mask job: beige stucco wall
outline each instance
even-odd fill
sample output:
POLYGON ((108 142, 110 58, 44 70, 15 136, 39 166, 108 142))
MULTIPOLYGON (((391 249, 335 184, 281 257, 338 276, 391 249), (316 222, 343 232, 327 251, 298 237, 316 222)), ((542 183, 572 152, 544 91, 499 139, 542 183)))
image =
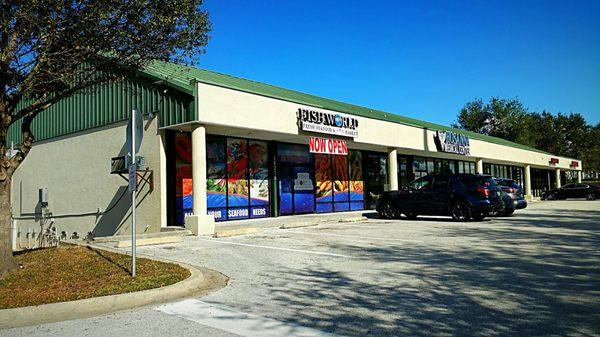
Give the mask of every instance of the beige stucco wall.
MULTIPOLYGON (((49 191, 49 210, 55 215, 54 220, 58 232, 64 231, 70 236, 75 231, 82 237, 91 231, 96 236, 104 236, 130 233, 131 194, 127 190, 127 182, 117 175, 110 175, 111 158, 130 152, 125 149, 126 123, 120 123, 71 135, 37 143, 14 175, 12 200, 13 215, 16 219, 20 234, 18 242, 25 246, 28 244, 27 232, 35 230, 37 237, 41 223, 39 213, 41 209, 38 203, 38 188, 46 186, 49 191), (110 211, 101 215, 63 217, 60 215, 96 212, 97 208, 104 211, 111 207, 110 211)), ((159 138, 156 119, 151 121, 145 120, 145 130, 140 155, 145 156, 149 168, 154 170, 154 191, 150 192, 148 184, 142 186, 138 193, 137 231, 141 233, 161 230, 161 186, 159 158, 159 138)))
MULTIPOLYGON (((311 107, 299 104, 202 83, 198 83, 199 103, 199 122, 209 125, 221 125, 289 135, 299 135, 296 113, 299 108, 328 112, 336 112, 330 110, 311 107)), ((451 158, 464 158, 464 156, 456 156, 437 152, 434 140, 435 130, 428 130, 417 127, 383 121, 357 117, 359 121, 358 135, 349 146, 356 147, 361 144, 366 144, 378 146, 380 151, 385 152, 388 147, 398 148, 400 153, 428 155, 451 158)), ((529 164, 535 167, 556 168, 568 169, 572 159, 549 155, 471 139, 471 161, 481 157, 486 162, 503 163, 521 165, 529 164), (559 158, 559 164, 553 167, 548 164, 551 157, 559 158)))

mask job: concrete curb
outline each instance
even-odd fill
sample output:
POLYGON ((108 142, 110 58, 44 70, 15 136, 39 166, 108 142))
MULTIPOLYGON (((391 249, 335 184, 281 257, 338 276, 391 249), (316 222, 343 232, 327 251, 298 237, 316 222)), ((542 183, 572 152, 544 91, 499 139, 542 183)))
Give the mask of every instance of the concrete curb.
POLYGON ((285 224, 279 227, 281 229, 289 229, 307 227, 317 226, 320 224, 318 223, 305 223, 299 222, 301 223, 291 223, 285 224))
MULTIPOLYGON (((228 277, 218 272, 208 269, 195 267, 174 261, 170 261, 150 256, 139 254, 141 257, 164 262, 177 264, 189 270, 191 274, 188 278, 177 283, 164 287, 135 292, 70 301, 33 306, 0 310, 0 329, 4 329, 90 317, 101 315, 148 305, 161 303, 185 297, 199 297, 220 289, 227 285, 228 277)), ((123 254, 123 252, 104 247, 92 245, 86 245, 92 248, 116 252, 123 254)))

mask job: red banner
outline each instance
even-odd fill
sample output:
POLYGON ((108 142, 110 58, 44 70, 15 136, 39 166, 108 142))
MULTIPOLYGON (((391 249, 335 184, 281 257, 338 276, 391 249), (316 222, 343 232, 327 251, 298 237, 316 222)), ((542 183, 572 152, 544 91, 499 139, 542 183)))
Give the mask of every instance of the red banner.
POLYGON ((309 137, 309 151, 312 153, 333 154, 338 155, 348 155, 347 142, 343 140, 329 139, 317 137, 309 137))

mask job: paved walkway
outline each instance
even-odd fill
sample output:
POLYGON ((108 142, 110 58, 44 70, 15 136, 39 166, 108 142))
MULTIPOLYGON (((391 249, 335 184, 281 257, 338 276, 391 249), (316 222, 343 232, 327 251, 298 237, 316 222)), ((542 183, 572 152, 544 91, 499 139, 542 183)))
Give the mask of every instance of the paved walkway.
POLYGON ((232 278, 229 286, 206 297, 92 318, 3 331, 2 336, 243 336, 339 336, 456 335, 600 335, 600 201, 577 201, 539 202, 509 218, 499 218, 477 223, 455 223, 445 218, 430 218, 407 221, 371 220, 292 229, 269 229, 253 235, 227 238, 186 238, 183 243, 138 248, 140 252, 219 270, 232 278))

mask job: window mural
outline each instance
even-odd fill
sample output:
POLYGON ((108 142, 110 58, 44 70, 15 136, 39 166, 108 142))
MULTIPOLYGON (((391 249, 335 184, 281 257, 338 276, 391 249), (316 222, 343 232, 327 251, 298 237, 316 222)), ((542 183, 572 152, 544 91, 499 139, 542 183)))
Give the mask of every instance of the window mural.
POLYGON ((213 137, 208 136, 206 145, 207 159, 207 199, 208 213, 213 215, 217 221, 226 220, 227 194, 226 165, 225 138, 213 137))
POLYGON ((351 150, 349 153, 350 183, 349 181, 350 189, 350 210, 360 210, 364 209, 364 188, 363 173, 362 164, 363 166, 362 157, 362 153, 359 151, 351 150))
POLYGON ((240 219, 249 217, 248 207, 249 203, 248 161, 248 144, 247 140, 227 138, 227 196, 228 208, 227 219, 240 219), (239 209, 234 207, 240 207, 239 209))
POLYGON ((175 181, 176 186, 175 190, 176 196, 176 222, 183 225, 185 219, 185 215, 191 215, 193 212, 192 179, 192 164, 191 139, 188 134, 178 133, 175 137, 175 152, 176 156, 175 173, 176 176, 175 181))
POLYGON ((249 141, 249 152, 250 195, 251 205, 250 216, 254 218, 257 217, 264 217, 269 216, 269 181, 268 158, 268 153, 267 142, 253 141, 249 141))
POLYGON ((208 214, 212 214, 217 221, 265 217, 269 216, 269 182, 267 142, 256 141, 215 136, 207 136, 206 146, 207 156, 207 198, 208 214))
POLYGON ((315 196, 317 204, 316 206, 318 214, 319 213, 333 212, 333 193, 332 170, 331 161, 332 163, 331 155, 325 154, 315 154, 315 175, 316 185, 315 196))
POLYGON ((348 156, 323 154, 315 154, 315 170, 316 190, 315 188, 316 210, 319 213, 323 213, 337 211, 360 210, 364 209, 364 184, 362 170, 362 155, 360 151, 350 150, 348 156))

